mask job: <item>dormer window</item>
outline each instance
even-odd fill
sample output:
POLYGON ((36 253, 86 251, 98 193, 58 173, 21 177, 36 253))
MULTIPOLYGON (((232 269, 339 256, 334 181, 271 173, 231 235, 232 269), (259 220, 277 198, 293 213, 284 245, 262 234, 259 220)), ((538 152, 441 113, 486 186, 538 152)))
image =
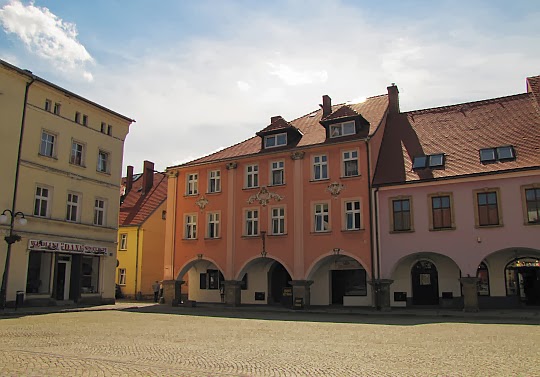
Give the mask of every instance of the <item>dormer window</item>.
POLYGON ((413 162, 413 170, 428 168, 440 168, 444 167, 444 154, 440 154, 426 155, 414 157, 413 162))
POLYGON ((349 121, 347 122, 346 122, 330 125, 330 137, 332 138, 350 135, 352 135, 356 133, 355 126, 355 122, 353 121, 349 121))
POLYGON ((264 138, 264 144, 265 148, 270 148, 282 146, 287 145, 287 134, 285 133, 280 133, 278 134, 266 136, 264 138))
POLYGON ((502 147, 486 148, 480 150, 480 161, 483 163, 489 163, 499 161, 504 161, 515 160, 516 156, 515 157, 515 152, 513 146, 500 146, 502 147))

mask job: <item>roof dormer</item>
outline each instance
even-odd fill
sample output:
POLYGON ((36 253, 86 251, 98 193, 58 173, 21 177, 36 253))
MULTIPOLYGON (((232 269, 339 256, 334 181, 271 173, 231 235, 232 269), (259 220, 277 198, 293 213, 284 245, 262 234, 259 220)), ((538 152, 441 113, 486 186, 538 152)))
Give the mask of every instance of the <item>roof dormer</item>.
POLYGON ((275 116, 271 118, 271 124, 262 130, 256 133, 257 136, 261 137, 261 150, 267 150, 277 148, 285 148, 296 145, 303 135, 301 131, 282 118, 281 116, 275 116))
POLYGON ((326 139, 339 139, 337 138, 359 135, 364 130, 368 132, 369 130, 369 122, 360 114, 348 105, 344 105, 321 119, 320 124, 326 129, 326 139))

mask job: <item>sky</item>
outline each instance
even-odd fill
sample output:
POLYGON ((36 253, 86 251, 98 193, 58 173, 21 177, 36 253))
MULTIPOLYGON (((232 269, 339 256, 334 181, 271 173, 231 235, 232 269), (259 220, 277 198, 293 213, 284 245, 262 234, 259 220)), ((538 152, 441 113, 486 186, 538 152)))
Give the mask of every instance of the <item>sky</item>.
POLYGON ((133 165, 136 173, 142 171, 144 159, 152 161, 158 170, 186 162, 248 139, 270 124, 270 116, 280 115, 289 121, 318 109, 323 95, 328 94, 336 104, 387 93, 387 86, 394 83, 399 87, 401 111, 407 111, 497 97, 526 92, 525 77, 540 75, 540 0, 432 1, 275 0, 271 1, 227 0, 163 0, 152 2, 141 0, 104 0, 82 1, 37 0, 33 1, 0 0, 0 58, 99 104, 136 120, 131 127, 124 146, 124 166, 133 165))

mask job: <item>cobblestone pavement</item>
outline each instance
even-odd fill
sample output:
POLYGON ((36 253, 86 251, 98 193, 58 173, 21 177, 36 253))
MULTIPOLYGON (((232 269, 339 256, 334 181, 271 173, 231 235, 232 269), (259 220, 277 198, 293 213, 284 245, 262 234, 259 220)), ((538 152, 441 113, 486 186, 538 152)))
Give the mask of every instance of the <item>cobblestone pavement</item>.
POLYGON ((332 321, 332 315, 311 316, 295 313, 274 315, 272 320, 232 318, 133 312, 111 311, 59 313, 0 318, 0 376, 292 376, 540 376, 540 326, 527 324, 465 323, 409 318, 376 321, 353 317, 339 323, 332 321))

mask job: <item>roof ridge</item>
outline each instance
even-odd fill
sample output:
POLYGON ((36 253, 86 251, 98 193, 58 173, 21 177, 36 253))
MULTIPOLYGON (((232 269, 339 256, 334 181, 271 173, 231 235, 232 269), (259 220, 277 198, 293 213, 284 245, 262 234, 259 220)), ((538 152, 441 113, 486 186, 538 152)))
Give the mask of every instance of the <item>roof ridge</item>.
POLYGON ((452 105, 446 105, 428 108, 408 111, 406 112, 402 112, 402 114, 410 114, 414 115, 417 114, 421 114, 429 112, 433 112, 449 110, 454 108, 458 108, 467 105, 477 105, 495 103, 503 99, 508 99, 520 97, 527 97, 532 93, 520 93, 512 95, 480 100, 474 101, 465 102, 452 105))

